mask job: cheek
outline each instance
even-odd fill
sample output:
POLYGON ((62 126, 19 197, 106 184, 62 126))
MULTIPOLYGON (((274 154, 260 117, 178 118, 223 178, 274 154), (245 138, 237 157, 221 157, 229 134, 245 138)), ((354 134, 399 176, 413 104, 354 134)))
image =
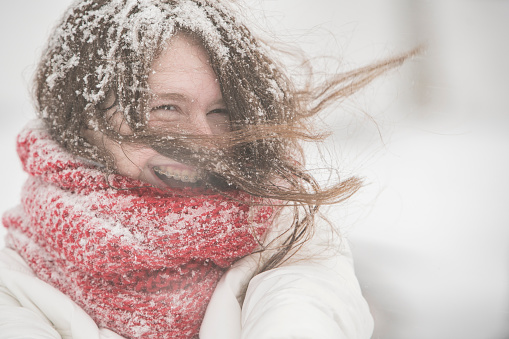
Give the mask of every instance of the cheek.
POLYGON ((157 154, 155 151, 149 148, 126 144, 121 145, 107 138, 100 132, 89 130, 85 130, 83 133, 84 137, 92 144, 107 152, 111 157, 112 155, 115 165, 115 169, 119 174, 130 177, 134 179, 140 179, 140 178, 150 159, 157 154))
POLYGON ((130 145, 122 145, 122 146, 110 142, 110 146, 107 150, 114 156, 116 169, 119 174, 130 177, 135 179, 139 179, 151 158, 158 153, 151 149, 138 147, 130 145))
POLYGON ((231 131, 230 121, 228 115, 222 114, 218 114, 208 119, 208 123, 210 127, 212 134, 218 135, 226 133, 231 131))

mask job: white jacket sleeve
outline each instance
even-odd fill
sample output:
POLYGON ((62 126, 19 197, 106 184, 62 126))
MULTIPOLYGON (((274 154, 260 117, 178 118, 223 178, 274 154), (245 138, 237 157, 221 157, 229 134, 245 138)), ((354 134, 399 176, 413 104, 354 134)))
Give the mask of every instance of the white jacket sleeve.
POLYGON ((256 255, 249 256, 236 263, 223 277, 218 285, 207 310, 200 333, 200 339, 369 339, 373 331, 373 320, 366 302, 362 295, 354 270, 351 254, 345 239, 337 239, 331 243, 327 236, 323 237, 317 234, 293 260, 280 267, 259 274, 250 281, 242 309, 236 300, 243 286, 255 270, 258 262, 256 255))
POLYGON ((26 338, 39 339, 122 339, 122 337, 107 329, 99 329, 92 319, 77 305, 64 294, 36 277, 20 256, 14 251, 4 248, 0 253, 0 339, 26 338))
POLYGON ((373 321, 366 302, 362 295, 354 272, 350 254, 343 243, 343 250, 332 258, 324 259, 305 260, 271 270, 258 275, 250 281, 242 311, 242 339, 353 339, 370 338, 373 330, 373 321))

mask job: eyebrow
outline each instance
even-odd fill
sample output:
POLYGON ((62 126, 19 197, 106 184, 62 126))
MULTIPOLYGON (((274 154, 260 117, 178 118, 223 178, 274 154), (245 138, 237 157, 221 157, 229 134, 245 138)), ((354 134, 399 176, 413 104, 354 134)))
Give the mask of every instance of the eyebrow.
POLYGON ((191 101, 186 95, 178 93, 154 93, 154 98, 159 99, 166 99, 182 101, 191 101))
MULTIPOLYGON (((166 100, 173 100, 186 102, 190 102, 194 101, 184 94, 170 92, 172 93, 154 93, 154 97, 155 99, 166 100)), ((221 95, 221 98, 218 100, 213 103, 215 104, 225 105, 225 104, 224 100, 221 95)))

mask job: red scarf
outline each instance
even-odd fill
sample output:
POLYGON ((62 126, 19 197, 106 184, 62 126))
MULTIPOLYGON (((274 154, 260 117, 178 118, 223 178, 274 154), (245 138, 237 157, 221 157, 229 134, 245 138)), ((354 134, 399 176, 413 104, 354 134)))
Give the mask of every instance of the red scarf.
POLYGON ((236 260, 254 251, 271 221, 272 207, 254 207, 238 201, 248 201, 254 199, 245 193, 233 192, 234 200, 215 193, 194 189, 178 189, 170 191, 149 187, 144 183, 116 175, 107 176, 95 167, 72 156, 55 143, 44 130, 26 129, 18 136, 18 154, 29 177, 22 190, 22 205, 4 214, 3 223, 8 229, 6 244, 20 253, 39 278, 51 284, 66 294, 84 309, 98 324, 129 338, 196 338, 206 307, 218 281, 226 269, 236 260))

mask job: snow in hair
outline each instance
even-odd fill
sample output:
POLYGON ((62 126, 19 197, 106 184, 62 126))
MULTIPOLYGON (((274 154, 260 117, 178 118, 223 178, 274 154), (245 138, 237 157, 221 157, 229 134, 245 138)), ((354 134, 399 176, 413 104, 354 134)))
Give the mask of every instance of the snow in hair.
MULTIPOLYGON (((54 53, 51 61, 52 71, 46 80, 48 87, 53 88, 57 82, 66 78, 73 68, 78 67, 82 58, 89 58, 91 55, 79 55, 69 44, 94 44, 101 45, 96 52, 105 62, 98 65, 83 81, 86 85, 92 76, 96 78, 94 89, 86 86, 80 94, 90 103, 95 104, 104 99, 106 90, 117 69, 122 69, 126 67, 122 62, 118 62, 118 55, 127 52, 133 54, 134 58, 129 58, 131 63, 137 63, 141 65, 131 65, 136 69, 151 61, 163 42, 167 41, 179 29, 187 30, 198 35, 208 47, 212 49, 217 56, 217 60, 227 61, 229 57, 229 48, 223 44, 220 31, 232 32, 232 24, 222 19, 226 12, 224 7, 217 2, 183 0, 169 1, 133 0, 113 0, 108 2, 102 1, 87 0, 79 2, 66 13, 64 24, 58 27, 49 44, 49 50, 61 49, 60 53, 54 53), (97 42, 101 39, 105 39, 104 43, 97 42)), ((235 39, 231 32, 229 39, 235 39)), ((130 85, 135 88, 138 83, 130 85)))

